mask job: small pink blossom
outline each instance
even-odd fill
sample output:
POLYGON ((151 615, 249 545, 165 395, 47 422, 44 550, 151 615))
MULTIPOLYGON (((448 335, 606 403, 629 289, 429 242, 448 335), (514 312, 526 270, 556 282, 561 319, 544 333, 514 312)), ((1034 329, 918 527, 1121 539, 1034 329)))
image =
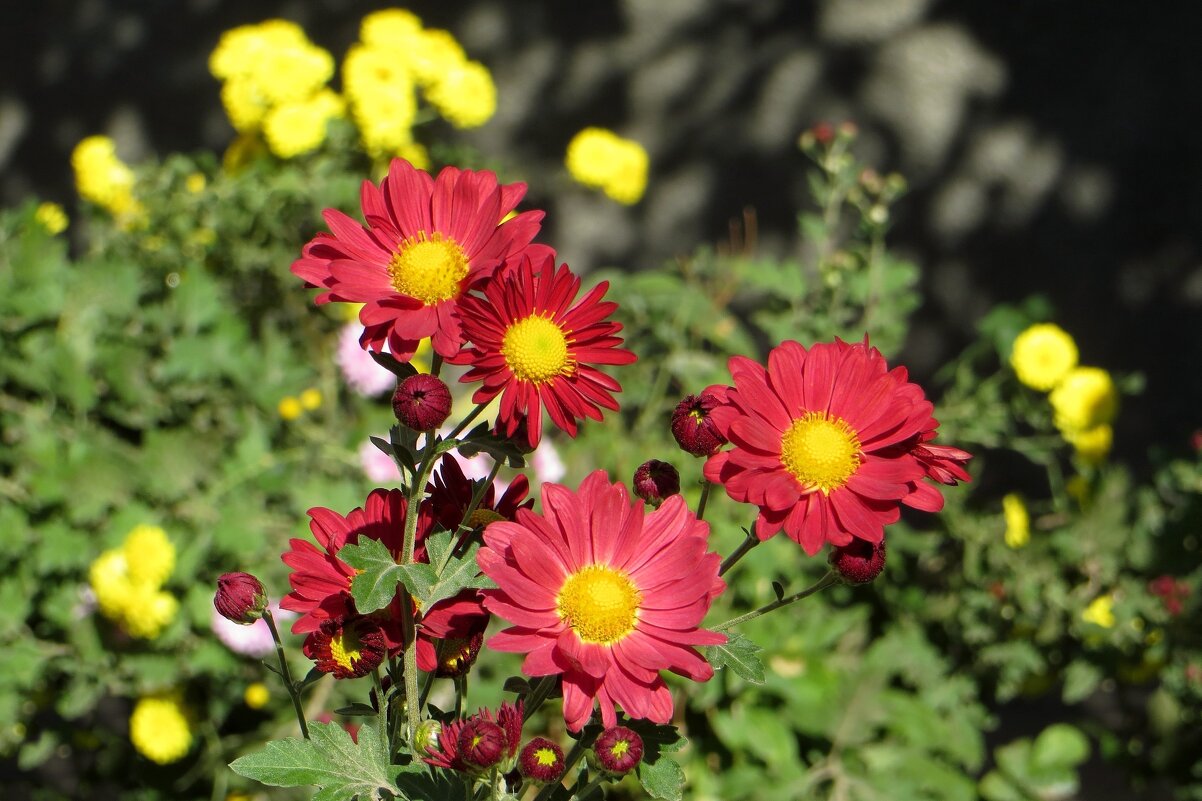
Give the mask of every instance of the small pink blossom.
POLYGON ((531 463, 536 477, 540 483, 552 483, 560 481, 566 473, 566 469, 556 449, 548 439, 544 438, 532 454, 531 463))
POLYGON ((349 387, 359 395, 365 397, 377 396, 393 390, 396 384, 396 376, 391 372, 377 363, 366 350, 360 346, 359 341, 364 329, 361 324, 355 322, 345 325, 339 335, 336 356, 336 361, 349 387))
POLYGON ((359 449, 358 454, 363 471, 370 481, 377 484, 385 484, 399 481, 401 477, 399 470, 392 458, 375 446, 371 441, 367 439, 359 449))
MULTIPOLYGON (((265 619, 260 619, 249 625, 238 624, 227 619, 214 609, 211 620, 211 627, 215 635, 233 652, 250 657, 265 657, 274 650, 274 642, 265 619)), ((295 617, 294 613, 280 610, 278 604, 271 604, 269 608, 276 619, 282 621, 289 620, 295 617)))

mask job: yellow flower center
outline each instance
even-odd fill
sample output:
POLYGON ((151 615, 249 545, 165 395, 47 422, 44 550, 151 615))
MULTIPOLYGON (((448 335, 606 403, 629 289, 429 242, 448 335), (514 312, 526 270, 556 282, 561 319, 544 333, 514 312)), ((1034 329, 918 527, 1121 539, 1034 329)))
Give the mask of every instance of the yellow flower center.
POLYGON ((470 528, 475 528, 485 526, 489 523, 506 519, 504 516, 493 510, 487 509, 476 509, 469 518, 467 523, 470 528))
POLYGON ((549 748, 540 748, 535 751, 534 757, 538 765, 548 767, 554 765, 557 760, 556 753, 549 748))
POLYGON ((643 596, 626 575, 607 566, 594 564, 583 568, 567 577, 557 596, 557 615, 568 624, 582 642, 609 645, 622 639, 633 631, 643 596))
POLYGON ((825 495, 843 486, 856 471, 861 463, 860 444, 856 432, 842 419, 823 412, 811 411, 796 419, 784 433, 781 440, 781 460, 786 469, 809 490, 821 490, 825 495))
POLYGON ((614 757, 619 757, 623 756, 628 752, 630 743, 626 740, 618 740, 610 749, 610 754, 614 757))
POLYGON ((575 371, 575 360, 569 352, 567 336, 560 326, 551 320, 537 315, 532 315, 510 325, 503 338, 501 351, 511 372, 519 379, 543 384, 558 375, 569 376, 575 371))
POLYGON ((461 247, 452 238, 445 239, 437 232, 429 237, 424 231, 403 241, 387 267, 393 288, 399 293, 418 299, 429 305, 457 297, 460 293, 460 283, 469 271, 468 261, 461 247))
POLYGON ((362 656, 362 647, 359 637, 353 630, 343 629, 340 634, 331 638, 330 647, 331 658, 344 669, 353 670, 355 662, 360 661, 362 656))

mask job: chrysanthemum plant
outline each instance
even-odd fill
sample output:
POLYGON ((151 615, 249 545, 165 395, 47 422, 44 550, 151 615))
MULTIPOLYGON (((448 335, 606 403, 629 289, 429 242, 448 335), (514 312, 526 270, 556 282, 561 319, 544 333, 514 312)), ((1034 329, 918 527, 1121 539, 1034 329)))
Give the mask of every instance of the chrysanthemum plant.
MULTIPOLYGON (((378 446, 396 461, 402 486, 372 490, 362 506, 346 512, 310 509, 313 539, 293 539, 283 559, 293 572, 281 607, 299 614, 291 629, 305 636, 303 651, 316 665, 305 678, 294 682, 281 648, 279 671, 294 702, 302 737, 273 742, 231 764, 242 775, 278 786, 318 785, 320 798, 584 798, 599 786, 633 773, 653 798, 681 798, 684 774, 669 755, 686 743, 666 671, 702 683, 723 667, 753 682, 764 675, 758 647, 738 632, 741 625, 837 583, 871 582, 883 568, 885 526, 898 520, 902 506, 930 512, 943 506, 937 485, 967 480, 968 453, 935 442, 938 424, 924 392, 865 339, 780 343, 762 363, 741 355, 729 360, 729 382, 701 388, 680 403, 667 425, 684 451, 704 460, 705 486, 695 509, 681 496, 675 467, 652 459, 635 475, 635 496, 597 464, 576 487, 543 484, 537 513, 520 476, 502 495, 493 484, 502 466, 520 469, 544 435, 544 417, 571 437, 585 418, 602 421, 622 386, 598 367, 622 367, 637 359, 623 344, 605 281, 581 295, 581 282, 547 245, 535 244, 542 212, 516 213, 526 186, 500 184, 492 173, 446 168, 434 178, 398 159, 380 184, 362 184, 362 222, 334 210, 325 214, 329 230, 307 244, 291 271, 318 292, 316 303, 361 303, 362 346, 397 375, 396 426, 378 446), (777 587, 776 600, 714 624, 704 620, 744 554, 780 533, 811 557, 827 549, 831 569, 810 587, 777 587), (301 694, 324 675, 364 682, 364 699, 338 711, 363 719, 355 740, 338 724, 307 721, 301 694), (714 488, 752 509, 742 543, 723 558, 712 543, 704 509, 714 488), (477 661, 522 654, 520 671, 484 709, 467 709, 466 690, 477 661), (451 397, 440 377, 447 364, 462 367, 457 380, 474 387, 471 413, 447 426, 451 397), (491 454, 495 468, 484 480, 468 481, 451 452, 491 454), (418 376, 408 362, 425 337, 435 351, 431 373, 418 376)), ((233 598, 239 580, 225 583, 217 605, 238 620, 249 603, 272 622, 266 600, 248 590, 233 598)))

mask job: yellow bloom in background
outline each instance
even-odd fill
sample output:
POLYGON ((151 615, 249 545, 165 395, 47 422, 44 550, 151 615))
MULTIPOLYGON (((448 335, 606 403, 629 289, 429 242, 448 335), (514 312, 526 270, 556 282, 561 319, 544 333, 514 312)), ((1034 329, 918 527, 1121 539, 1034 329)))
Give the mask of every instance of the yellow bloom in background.
POLYGON ((397 149, 395 155, 406 160, 417 169, 421 170, 430 171, 431 166, 431 162, 428 150, 422 144, 415 142, 410 142, 397 149))
POLYGON ((421 340, 409 364, 420 373, 429 373, 432 367, 431 361, 432 345, 430 337, 426 337, 421 340))
POLYGON ((269 148, 277 156, 287 159, 315 150, 325 141, 328 123, 331 119, 343 116, 345 112, 345 103, 333 90, 326 89, 305 100, 279 105, 268 111, 263 121, 263 132, 269 148))
POLYGON ((413 43, 411 51, 406 54, 409 66, 418 84, 424 88, 433 85, 446 73, 461 66, 467 62, 467 56, 461 45, 449 31, 438 29, 424 29, 418 35, 413 43))
POLYGON ((405 49, 413 47, 416 39, 423 29, 423 25, 419 17, 406 9, 392 8, 371 13, 364 17, 360 26, 360 40, 367 45, 390 48, 405 49))
POLYGON ((49 234, 56 235, 67 229, 69 221, 64 209, 59 204, 51 202, 42 202, 35 211, 34 218, 49 234))
POLYGON ((223 84, 220 95, 221 100, 231 124, 238 133, 243 134, 258 130, 267 112, 269 106, 266 98, 257 82, 252 77, 239 75, 231 78, 223 84))
POLYGON ((162 528, 140 524, 130 531, 120 548, 103 552, 89 567, 89 582, 96 596, 99 609, 105 617, 116 622, 134 638, 155 639, 178 615, 178 601, 172 594, 160 588, 170 576, 175 566, 175 549, 162 528))
POLYGON ((273 19, 256 24, 244 25, 224 32, 209 59, 209 70, 214 77, 224 80, 239 74, 244 74, 255 71, 264 54, 275 48, 301 44, 308 40, 301 26, 286 20, 273 19))
POLYGON ((1072 337, 1060 327, 1050 323, 1032 325, 1022 332, 1014 341, 1010 362, 1020 382, 1039 391, 1049 391, 1076 366, 1078 357, 1077 347, 1072 337))
POLYGON ((1067 374, 1050 394, 1049 399, 1053 409, 1055 425, 1063 432, 1074 433, 1113 423, 1118 407, 1118 395, 1110 374, 1101 368, 1091 367, 1076 367, 1067 374))
POLYGON ((244 692, 243 701, 249 708, 257 710, 263 708, 270 701, 270 692, 267 686, 260 682, 256 682, 247 686, 244 692))
POLYGON ((71 159, 77 190, 82 198, 102 207, 117 216, 134 216, 142 210, 133 195, 134 177, 133 171, 117 157, 115 144, 111 138, 103 136, 90 136, 78 143, 73 151, 71 159))
POLYGON ((277 408, 278 413, 281 418, 286 421, 293 421, 300 417, 303 413, 303 406, 298 398, 291 396, 287 396, 279 401, 277 408))
POLYGON ((222 158, 222 167, 227 173, 235 174, 267 151, 259 137, 253 134, 241 134, 234 139, 227 148, 222 158))
POLYGON ((417 102, 413 78, 404 61, 395 51, 356 43, 350 50, 343 64, 343 82, 352 117, 359 130, 366 151, 375 158, 386 158, 397 154, 399 150, 412 142, 412 128, 417 112, 417 102))
POLYGON ((304 410, 312 411, 320 407, 323 400, 322 394, 317 388, 309 388, 300 393, 299 402, 304 410))
POLYGON ((176 550, 161 527, 149 525, 138 525, 127 534, 121 549, 127 568, 127 573, 131 581, 159 588, 170 577, 175 565, 176 550))
POLYGON ((136 750, 148 759, 163 766, 184 758, 191 748, 193 736, 187 713, 178 694, 165 693, 142 697, 136 704, 129 720, 130 739, 136 750))
POLYGON ((193 172, 188 175, 185 180, 185 188, 191 194, 198 194, 204 191, 207 185, 207 180, 204 174, 199 172, 193 172))
POLYGON ((1105 460, 1111 450, 1113 442, 1113 429, 1108 423, 1091 428, 1082 430, 1068 430, 1064 432, 1064 439, 1074 447, 1076 454, 1087 463, 1096 465, 1105 460))
POLYGON ((478 62, 470 61, 442 73, 426 90, 426 98, 441 116, 457 128, 470 128, 482 125, 494 116, 497 102, 496 88, 489 70, 478 62))
POLYGON ((98 606, 102 614, 109 619, 118 620, 122 619, 126 608, 133 593, 132 585, 128 577, 128 569, 124 553, 120 550, 110 550, 102 553, 89 567, 89 583, 97 599, 98 606))
POLYGON ((580 131, 570 142, 566 153, 565 164, 572 177, 583 185, 600 189, 612 199, 622 204, 631 205, 641 199, 646 187, 649 160, 646 150, 637 142, 619 137, 610 130, 591 127, 580 131))
POLYGON ((1004 541, 1011 549, 1017 549, 1026 545, 1030 538, 1030 524, 1029 513, 1023 500, 1019 494, 1011 493, 1004 496, 1003 501, 1003 512, 1005 523, 1004 541))
POLYGON ((1096 597, 1083 612, 1081 616, 1083 621, 1097 625, 1103 628, 1113 628, 1116 622, 1113 612, 1113 606, 1114 598, 1112 594, 1106 594, 1096 597))
POLYGON ((176 617, 179 609, 178 601, 172 594, 148 585, 132 583, 125 607, 122 611, 121 626, 133 637, 143 639, 156 639, 176 617))

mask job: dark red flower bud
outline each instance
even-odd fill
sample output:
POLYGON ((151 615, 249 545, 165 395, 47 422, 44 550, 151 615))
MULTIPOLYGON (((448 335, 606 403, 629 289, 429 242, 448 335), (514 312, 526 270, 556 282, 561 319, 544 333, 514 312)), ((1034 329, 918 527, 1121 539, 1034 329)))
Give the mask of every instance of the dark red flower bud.
POLYGON ((854 538, 848 545, 834 547, 829 558, 829 563, 840 575, 845 583, 854 585, 868 583, 874 580, 884 568, 886 555, 885 544, 883 540, 877 545, 859 538, 854 538))
POLYGON ((429 374, 417 373, 402 380, 395 390, 392 401, 394 413, 399 422, 411 429, 419 431, 428 431, 436 429, 444 423, 451 412, 452 398, 448 387, 442 380, 429 374))
POLYGON ((671 419, 671 427, 674 438, 683 450, 695 456, 709 456, 728 441, 719 431, 709 415, 721 402, 714 389, 707 389, 699 395, 688 395, 676 406, 671 419))
POLYGON ((505 732, 498 724, 489 720, 476 716, 466 721, 458 736, 458 754, 463 763, 472 768, 487 769, 499 763, 505 755, 507 745, 505 732))
POLYGON ((310 633, 303 643, 303 653, 315 662, 318 670, 333 674, 336 679, 357 678, 367 675, 380 665, 386 655, 387 647, 383 631, 378 624, 367 617, 349 620, 335 619, 324 622, 319 629, 310 633))
POLYGON ((560 746, 546 738, 536 736, 522 748, 519 756, 518 767, 521 776, 529 781, 540 784, 550 784, 561 780, 565 767, 564 752, 560 746))
POLYGON ((214 605, 219 614, 233 622, 245 625, 249 625, 261 618, 268 604, 268 600, 264 586, 255 576, 244 572, 231 572, 219 576, 217 584, 217 591, 214 597, 214 605))
POLYGON ((635 495, 657 508, 667 497, 680 493, 680 479, 678 471, 672 464, 658 460, 652 459, 642 464, 635 472, 633 478, 633 487, 635 495))
POLYGON ((593 750, 597 769, 614 778, 622 776, 634 769, 640 763, 644 750, 643 742, 639 734, 630 729, 620 725, 603 731, 596 741, 593 750))

